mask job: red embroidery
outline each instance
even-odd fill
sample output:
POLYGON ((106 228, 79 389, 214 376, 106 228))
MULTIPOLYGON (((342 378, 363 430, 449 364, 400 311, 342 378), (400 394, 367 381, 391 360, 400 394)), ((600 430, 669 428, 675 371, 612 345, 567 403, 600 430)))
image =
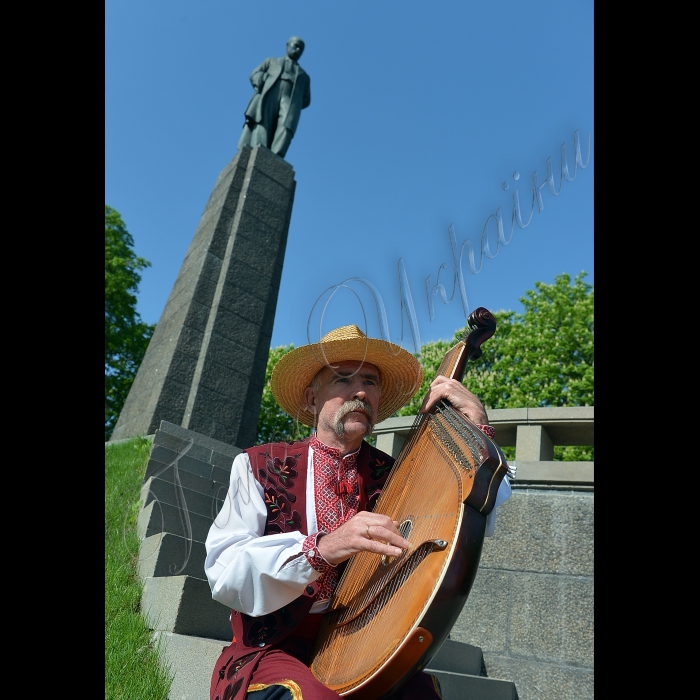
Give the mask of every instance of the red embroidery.
POLYGON ((477 424, 477 427, 486 435, 492 440, 495 440, 495 429, 492 427, 494 426, 477 424))
POLYGON ((320 532, 305 538, 302 551, 313 568, 317 571, 324 573, 333 567, 327 562, 318 549, 317 544, 317 539, 320 532))
MULTIPOLYGON (((314 436, 309 443, 313 453, 315 503, 318 531, 328 533, 332 532, 358 512, 359 502, 359 486, 357 474, 357 463, 358 451, 341 459, 339 450, 323 444, 314 436)), ((318 581, 319 589, 317 600, 329 599, 338 583, 339 577, 337 570, 326 562, 317 550, 314 536, 313 546, 305 553, 311 564, 317 571, 323 571, 318 581), (312 553, 318 553, 317 557, 312 553)), ((303 544, 305 551, 307 542, 303 544)))

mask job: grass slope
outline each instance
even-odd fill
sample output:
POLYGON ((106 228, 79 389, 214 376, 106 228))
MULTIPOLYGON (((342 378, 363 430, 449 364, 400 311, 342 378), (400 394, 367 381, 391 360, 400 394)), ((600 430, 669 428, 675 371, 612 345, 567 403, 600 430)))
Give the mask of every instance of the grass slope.
POLYGON ((170 672, 160 660, 157 647, 150 642, 152 633, 140 611, 142 585, 138 577, 136 564, 139 550, 139 541, 136 531, 136 522, 140 505, 140 489, 151 445, 150 440, 135 438, 126 442, 105 446, 105 700, 166 700, 172 680, 170 672))

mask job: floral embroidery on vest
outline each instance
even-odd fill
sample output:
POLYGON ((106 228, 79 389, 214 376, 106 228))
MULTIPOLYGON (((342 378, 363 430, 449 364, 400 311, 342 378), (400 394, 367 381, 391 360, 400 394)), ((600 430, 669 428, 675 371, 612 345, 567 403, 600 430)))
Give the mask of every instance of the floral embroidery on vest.
MULTIPOLYGON (((267 534, 276 534, 300 529, 301 523, 301 515, 297 510, 293 510, 291 504, 295 503, 297 497, 291 490, 298 475, 297 465, 299 458, 303 455, 299 453, 281 458, 272 456, 266 452, 259 452, 260 456, 265 459, 265 468, 258 466, 256 477, 264 489, 264 498, 269 512, 267 534)), ((292 447, 296 443, 289 443, 292 447)))

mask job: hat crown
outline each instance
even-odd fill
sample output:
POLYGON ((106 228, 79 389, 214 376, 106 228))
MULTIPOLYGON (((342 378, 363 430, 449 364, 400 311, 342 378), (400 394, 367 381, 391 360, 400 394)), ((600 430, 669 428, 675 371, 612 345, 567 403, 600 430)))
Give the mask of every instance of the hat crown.
POLYGON ((340 327, 329 332, 321 339, 321 343, 325 342, 341 340, 367 339, 367 337, 359 328, 356 324, 349 325, 340 327))

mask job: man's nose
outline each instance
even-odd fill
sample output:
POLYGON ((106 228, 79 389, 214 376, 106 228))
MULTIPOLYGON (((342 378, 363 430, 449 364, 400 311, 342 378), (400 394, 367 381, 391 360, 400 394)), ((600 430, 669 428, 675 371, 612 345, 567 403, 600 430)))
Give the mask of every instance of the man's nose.
POLYGON ((353 398, 357 398, 364 399, 366 398, 366 391, 364 385, 360 384, 361 385, 356 385, 354 388, 353 394, 353 398))

